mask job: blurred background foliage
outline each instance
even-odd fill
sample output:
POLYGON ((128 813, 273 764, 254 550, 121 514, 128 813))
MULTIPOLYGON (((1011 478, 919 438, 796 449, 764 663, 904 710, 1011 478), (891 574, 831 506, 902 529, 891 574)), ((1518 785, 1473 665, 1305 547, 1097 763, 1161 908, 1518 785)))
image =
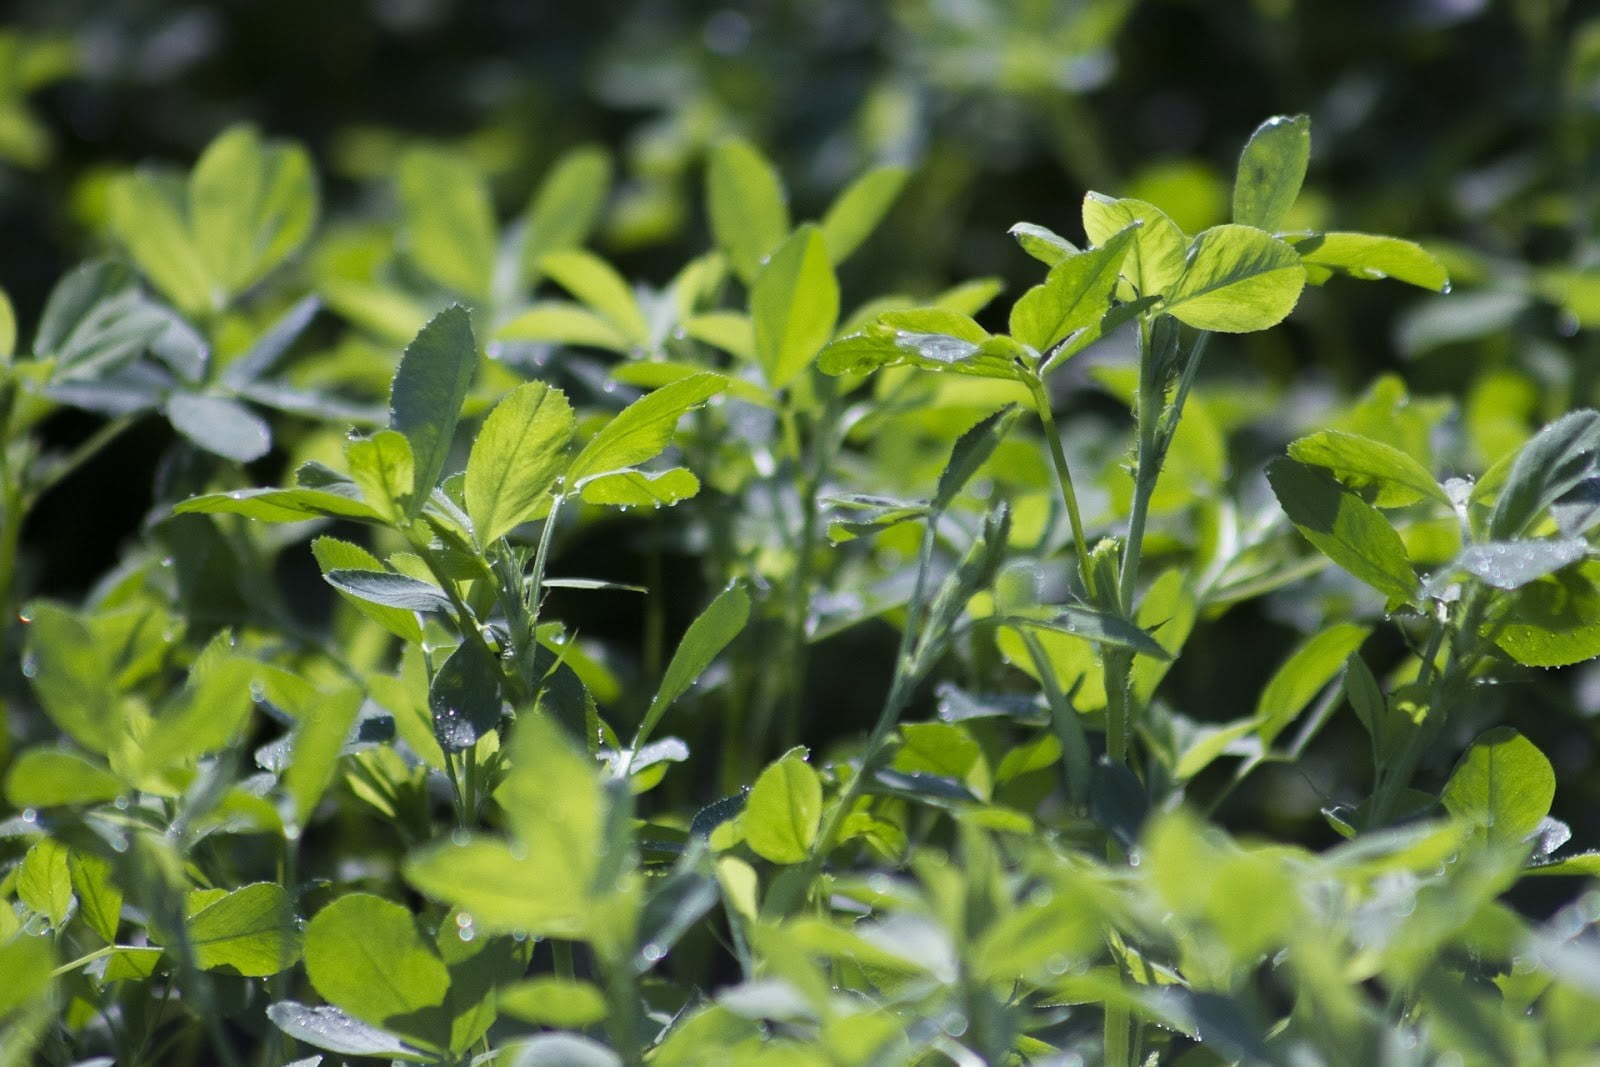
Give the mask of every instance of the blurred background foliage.
MULTIPOLYGON (((1188 232, 1224 220, 1238 145, 1266 115, 1305 112, 1314 118, 1314 156, 1295 224, 1405 235, 1446 258, 1456 285, 1450 296, 1420 296, 1404 287, 1339 285, 1310 291, 1285 329, 1214 345, 1205 407, 1230 450, 1205 477, 1264 502, 1260 465, 1292 436, 1364 393, 1345 419, 1385 419, 1405 406, 1376 376, 1396 372, 1414 395, 1455 402, 1410 408, 1442 474, 1478 472, 1561 411, 1595 403, 1600 341, 1600 16, 1564 0, 1252 0, 1226 4, 1186 0, 772 0, 732 3, 602 0, 576 5, 490 0, 377 0, 186 3, 164 0, 13 0, 0 46, 0 276, 28 337, 51 284, 74 262, 110 246, 108 195, 114 176, 139 163, 184 169, 222 128, 240 120, 305 145, 317 166, 322 208, 316 243, 294 269, 327 276, 364 222, 395 217, 393 174, 407 149, 440 146, 486 173, 499 219, 517 213, 557 157, 583 144, 615 153, 616 184, 592 246, 630 276, 660 286, 708 243, 701 179, 706 148, 733 134, 760 145, 786 178, 795 218, 815 218, 848 179, 877 163, 908 163, 915 174, 884 226, 843 271, 847 294, 932 293, 960 279, 997 275, 1014 296, 1039 275, 1006 232, 1025 219, 1078 239, 1078 206, 1087 188, 1156 201, 1188 232)), ((149 502, 148 473, 172 432, 151 422, 43 502, 30 524, 30 589, 73 596, 108 568, 149 502), (81 493, 119 506, 129 526, 77 521, 81 493)), ((1251 704, 1267 672, 1329 606, 1297 595, 1216 620, 1176 674, 1191 716, 1232 719, 1251 704)), ((1568 774, 1593 762, 1600 672, 1590 669, 1521 684, 1482 717, 1518 725, 1568 774)), ((1258 776, 1230 808, 1299 829, 1319 825, 1318 755, 1290 770, 1258 776)), ((1085 427, 1126 415, 1087 374, 1120 356, 1112 351, 1061 376, 1085 427)), ((1556 810, 1592 845, 1600 785, 1563 785, 1556 810)), ((814 698, 847 718, 857 680, 830 667, 814 698)), ((44 427, 59 442, 89 434, 97 420, 68 413, 44 427)), ((1334 727, 1329 751, 1362 744, 1353 728, 1334 727)))

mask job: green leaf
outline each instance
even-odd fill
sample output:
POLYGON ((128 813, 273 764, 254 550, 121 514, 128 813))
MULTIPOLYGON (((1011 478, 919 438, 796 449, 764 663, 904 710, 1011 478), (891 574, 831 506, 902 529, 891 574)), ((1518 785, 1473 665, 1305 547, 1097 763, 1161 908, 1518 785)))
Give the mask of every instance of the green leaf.
MULTIPOLYGON (((311 544, 313 555, 325 576, 334 570, 388 573, 377 559, 360 546, 328 536, 316 538, 311 544)), ((422 637, 421 626, 412 610, 388 606, 335 586, 342 599, 404 641, 420 644, 422 637)))
POLYGON ((1407 560, 1404 543, 1382 514, 1321 470, 1282 457, 1268 466, 1268 479, 1280 503, 1292 523, 1319 551, 1357 578, 1391 598, 1410 602, 1417 593, 1418 581, 1407 560))
POLYGON ((538 277, 541 259, 548 253, 581 246, 599 221, 609 194, 612 178, 612 166, 609 154, 600 147, 580 147, 563 155, 544 178, 528 207, 520 263, 524 285, 538 277))
POLYGON ((836 265, 844 261, 875 229, 901 192, 909 176, 909 170, 901 166, 883 166, 871 170, 857 178, 833 201, 819 224, 832 263, 836 265))
POLYGON ((14 308, 8 294, 0 288, 0 371, 10 366, 15 351, 18 334, 14 308))
POLYGON ((69 750, 59 749, 31 748, 20 754, 7 772, 5 791, 7 798, 15 808, 91 804, 112 800, 126 790, 125 782, 100 764, 69 750))
POLYGON ((1190 247, 1182 275, 1165 293, 1164 312, 1197 329, 1240 334, 1266 329, 1282 321, 1293 309, 1306 282, 1306 273, 1295 250, 1285 242, 1251 226, 1225 224, 1201 232, 1190 247))
POLYGON ((438 483, 453 440, 454 432, 477 362, 477 351, 467 310, 457 304, 439 313, 422 329, 404 353, 392 385, 390 407, 390 428, 403 433, 410 442, 415 462, 414 489, 407 508, 407 516, 414 518, 438 483))
POLYGON ((1131 251, 1122 266, 1124 275, 1140 296, 1165 295, 1184 272, 1186 259, 1186 238, 1182 231, 1158 207, 1140 200, 1112 198, 1090 191, 1083 200, 1082 217, 1086 233, 1093 246, 1104 246, 1117 234, 1131 226, 1137 225, 1131 251))
MULTIPOLYGON (((20 934, 0 943, 0 972, 6 976, 6 982, 0 982, 0 1019, 9 1023, 17 1018, 12 1014, 45 994, 51 989, 56 961, 50 938, 20 934)), ((20 1063, 27 1062, 24 1057, 11 1062, 20 1063)))
POLYGON ((395 176, 408 257, 431 279, 448 289, 481 301, 489 299, 496 254, 494 209, 484 177, 462 152, 431 148, 415 148, 401 156, 395 176))
POLYGON ((227 654, 227 636, 219 635, 210 645, 190 673, 186 683, 157 718, 143 745, 145 764, 148 769, 165 770, 229 746, 248 719, 252 707, 251 686, 258 664, 241 656, 227 654))
POLYGON ((548 342, 574 346, 599 348, 624 354, 633 351, 633 342, 606 319, 582 306, 564 301, 541 301, 533 304, 496 330, 493 336, 496 341, 548 342))
POLYGON ((839 311, 839 289, 822 232, 809 224, 796 230, 759 269, 751 287, 750 304, 756 358, 770 387, 778 390, 791 383, 812 361, 833 335, 839 311))
POLYGON ((627 282, 612 266, 593 254, 578 248, 548 253, 540 262, 541 270, 595 312, 632 346, 649 347, 651 340, 649 326, 634 294, 627 282))
POLYGON ((1479 543, 1467 546, 1451 565, 1450 572, 1464 571, 1488 585, 1501 590, 1516 590, 1585 558, 1590 546, 1582 537, 1556 540, 1539 539, 1508 542, 1479 543))
POLYGON ((597 475, 627 468, 654 458, 667 448, 679 417, 725 389, 726 379, 717 374, 698 374, 666 385, 632 403, 602 428, 586 445, 568 468, 565 481, 571 486, 581 486, 584 481, 597 475))
POLYGON ((1336 430, 1323 430, 1294 441, 1288 447, 1288 454, 1301 463, 1328 469, 1340 482, 1357 491, 1376 489, 1370 503, 1379 508, 1407 506, 1423 499, 1431 499, 1449 505, 1449 496, 1425 468, 1409 455, 1391 445, 1354 434, 1336 430))
POLYGON ((1512 540, 1523 534, 1546 509, 1590 474, 1595 455, 1600 449, 1600 412, 1585 409, 1568 413, 1545 427, 1517 453, 1488 523, 1487 532, 1490 540, 1501 541, 1512 540))
POLYGON ((951 457, 941 474, 930 509, 936 513, 946 510, 965 487, 967 483, 990 458, 1005 438, 1020 413, 1016 405, 1008 405, 988 415, 964 432, 952 448, 951 457))
POLYGON ((709 667, 713 661, 743 630, 749 618, 750 599, 742 584, 735 583, 724 589, 687 629, 667 668, 634 738, 633 747, 635 752, 651 734, 667 710, 709 667))
POLYGON ((1088 894, 1052 891, 1043 894, 1049 898, 1004 911, 984 932, 973 950, 972 965, 976 977, 987 982, 1008 983, 1020 978, 1046 982, 1073 964, 1088 960, 1105 934, 1088 894))
POLYGON ((1279 116, 1269 119, 1255 130, 1243 151, 1237 168, 1233 194, 1233 222, 1269 231, 1279 230, 1298 196, 1306 174, 1310 153, 1310 118, 1304 114, 1295 116, 1279 116))
POLYGON ((446 902, 472 915, 478 931, 491 934, 519 933, 572 939, 586 937, 591 926, 588 884, 574 885, 567 856, 553 866, 543 856, 531 857, 528 848, 486 838, 468 838, 461 841, 448 840, 412 851, 404 867, 407 881, 430 898, 446 902))
POLYGON ((17 870, 16 891, 18 899, 33 912, 47 918, 52 928, 59 928, 66 919, 73 900, 69 863, 69 853, 66 846, 51 838, 43 838, 29 848, 17 870))
POLYGON ((443 1004, 450 985, 448 970, 430 940, 420 930, 417 918, 402 905, 368 893, 352 893, 339 898, 317 913, 307 925, 305 933, 305 965, 310 982, 325 1000, 360 1020, 405 1034, 405 1017, 443 1004))
POLYGON ((489 415, 474 442, 467 464, 464 490, 466 509, 480 544, 488 545, 534 515, 561 473, 575 429, 576 420, 564 393, 540 382, 526 382, 507 393, 489 415))
POLYGON ((1103 645, 1111 645, 1131 649, 1137 653, 1165 661, 1173 658, 1152 636, 1133 623, 1115 615, 1083 606, 1070 604, 1059 607, 1055 615, 1047 618, 1034 618, 1026 616, 1008 616, 994 620, 1009 626, 1039 629, 1068 634, 1103 645))
POLYGON ((676 467, 662 471, 648 473, 635 470, 620 471, 594 477, 583 484, 580 495, 585 503, 623 508, 671 506, 698 493, 700 486, 698 478, 686 468, 676 467))
POLYGON ((452 651, 440 667, 430 683, 428 701, 432 715, 435 737, 445 754, 471 749, 482 736, 497 727, 502 716, 499 667, 490 660, 488 652, 469 639, 452 651))
POLYGON ((343 685, 329 692, 319 692, 306 705, 296 709, 299 719, 292 737, 289 765, 283 776, 283 785, 292 801, 294 827, 301 828, 307 825, 331 781, 344 745, 365 699, 364 689, 354 685, 343 685))
POLYGON ((290 899, 281 884, 263 882, 248 885, 205 903, 187 917, 188 941, 198 966, 207 970, 227 969, 247 977, 264 977, 279 973, 299 961, 301 953, 301 933, 290 899))
POLYGON ((747 141, 731 139, 716 146, 709 155, 707 169, 707 206, 713 237, 718 247, 724 251, 736 274, 748 285, 753 282, 764 258, 782 242, 789 232, 789 214, 781 180, 769 161, 747 141))
POLYGON ((320 517, 342 518, 372 522, 380 517, 370 506, 350 495, 317 489, 303 488, 293 489, 261 488, 200 495, 180 502, 173 509, 176 514, 196 513, 235 514, 256 520, 276 523, 297 522, 320 517))
POLYGON ((1493 614, 1483 630, 1501 649, 1519 663, 1530 666, 1555 667, 1581 662, 1600 655, 1600 590, 1595 586, 1600 577, 1600 567, 1592 563, 1556 572, 1520 588, 1508 596, 1495 598, 1493 614))
POLYGON ((79 915, 107 944, 114 944, 120 923, 123 895, 113 880, 111 864, 91 854, 74 852, 68 857, 72 886, 79 900, 79 915))
POLYGON ((216 395, 180 391, 172 394, 166 401, 165 413, 173 428, 198 446, 217 455, 243 463, 254 461, 267 453, 270 448, 271 438, 269 427, 259 417, 233 399, 216 395))
POLYGON ((1274 673, 1260 693, 1255 710, 1262 745, 1270 747, 1278 736, 1312 701, 1322 689, 1334 681, 1371 632, 1371 628, 1350 623, 1336 623, 1321 630, 1301 643, 1274 673))
POLYGON ((116 688, 90 629, 82 617, 65 608, 46 601, 36 601, 25 610, 27 641, 22 668, 41 707, 59 729, 92 753, 104 755, 116 745, 121 725, 116 688))
POLYGON ((181 310, 190 314, 204 314, 220 308, 225 297, 208 270, 201 252, 191 236, 182 212, 182 191, 175 184, 143 173, 127 175, 112 183, 107 193, 110 229, 129 252, 145 276, 181 310))
POLYGON ((1440 796, 1450 814, 1481 825, 1491 845, 1515 846, 1531 835, 1549 812, 1557 783, 1552 765, 1539 749, 1514 729, 1498 726, 1477 738, 1458 763, 1440 796))
POLYGON ((293 1001, 280 1001, 267 1006, 266 1015, 278 1029, 290 1037, 313 1047, 343 1055, 366 1056, 436 1063, 439 1057, 407 1044, 385 1030, 366 1024, 337 1008, 325 1006, 309 1007, 293 1001))
POLYGON ((822 788, 818 775, 801 754, 791 754, 769 765, 758 778, 748 795, 741 819, 746 842, 757 855, 774 863, 795 864, 806 860, 818 834, 822 809, 822 788))
POLYGON ((613 923, 616 918, 600 905, 602 858, 608 853, 631 851, 626 836, 609 840, 598 764, 580 751, 546 715, 525 713, 517 719, 509 745, 510 769, 496 796, 517 841, 515 848, 505 842, 481 838, 445 843, 414 853, 406 865, 406 878, 423 893, 469 912, 479 929, 490 933, 523 932, 538 936, 589 937, 599 923, 613 923))
POLYGON ((1013 305, 1009 323, 1010 334, 1019 341, 1043 352, 1077 332, 1098 323, 1111 307, 1111 299, 1118 278, 1138 230, 1131 226, 1106 239, 1101 247, 1063 260, 1052 268, 1045 282, 1030 289, 1013 305))
POLYGON ((1051 268, 1082 251, 1071 242, 1048 228, 1031 223, 1020 222, 1011 227, 1008 233, 1016 239, 1023 250, 1051 268))
MULTIPOLYGON (((753 325, 748 315, 731 311, 714 311, 692 315, 683 321, 682 327, 689 337, 725 351, 743 361, 754 363, 756 359, 753 325)), ((638 364, 634 366, 647 367, 651 364, 638 364)))
POLYGON ((437 585, 394 572, 363 569, 350 570, 336 569, 328 571, 324 576, 328 583, 342 592, 371 603, 411 612, 432 612, 448 613, 452 607, 451 601, 437 585))
POLYGON ((302 147, 284 142, 264 141, 252 127, 236 124, 214 139, 197 161, 188 186, 189 221, 198 251, 210 276, 231 296, 244 291, 293 254, 310 236, 318 210, 317 193, 310 159, 302 147))
POLYGON ((1301 236, 1286 236, 1312 274, 1310 280, 1320 283, 1329 273, 1338 273, 1365 280, 1378 280, 1389 278, 1438 292, 1449 292, 1450 284, 1447 269, 1439 259, 1416 243, 1394 237, 1352 232, 1330 232, 1301 236))
POLYGON ((602 1022, 607 1014, 607 1004, 601 991, 590 982, 545 975, 528 979, 500 990, 497 1001, 500 1012, 526 1022, 550 1027, 581 1028, 602 1022))

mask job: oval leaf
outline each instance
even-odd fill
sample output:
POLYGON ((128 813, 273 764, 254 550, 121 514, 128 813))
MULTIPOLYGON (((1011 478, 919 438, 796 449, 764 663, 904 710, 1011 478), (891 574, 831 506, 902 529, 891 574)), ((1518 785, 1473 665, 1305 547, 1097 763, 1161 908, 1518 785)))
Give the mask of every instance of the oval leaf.
POLYGON ((770 386, 776 390, 789 384, 809 365, 833 334, 839 311, 839 288, 822 234, 815 226, 802 226, 775 251, 758 272, 752 286, 750 304, 756 357, 770 386))
POLYGON ((1304 114, 1295 116, 1279 116, 1269 119, 1255 130, 1243 151, 1237 168, 1233 196, 1233 222, 1270 231, 1278 230, 1297 198, 1306 174, 1310 153, 1310 118, 1304 114))
POLYGON ((488 416, 473 445, 467 465, 464 488, 466 507, 480 544, 488 545, 533 515, 561 472, 576 424, 572 409, 563 393, 540 382, 526 382, 509 392, 488 416))
POLYGON ((1306 282, 1306 271, 1293 247, 1255 227, 1229 224, 1211 228, 1199 234, 1190 248, 1183 274, 1165 295, 1164 312, 1193 327, 1217 332, 1242 333, 1267 329, 1283 320, 1293 309, 1306 282))
POLYGON ((789 755, 768 766, 759 777, 748 796, 741 818, 746 842, 758 855, 774 863, 791 864, 804 862, 818 834, 822 806, 821 782, 815 770, 798 755, 789 755))

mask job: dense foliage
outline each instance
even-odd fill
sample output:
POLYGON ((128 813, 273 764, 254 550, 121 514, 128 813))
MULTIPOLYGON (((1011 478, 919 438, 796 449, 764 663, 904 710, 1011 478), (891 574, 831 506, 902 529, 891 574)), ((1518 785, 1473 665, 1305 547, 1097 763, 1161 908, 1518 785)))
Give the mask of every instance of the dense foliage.
POLYGON ((1600 313, 1600 26, 1550 4, 1412 5, 1388 48, 1363 57, 1359 19, 1311 4, 1262 3, 1211 23, 1179 4, 772 4, 762 12, 645 4, 526 38, 544 76, 512 76, 463 44, 473 30, 520 30, 514 5, 389 4, 371 21, 303 11, 335 40, 366 40, 373 83, 396 97, 370 114, 324 84, 332 116, 307 121, 292 94, 259 97, 259 124, 225 119, 247 13, 85 10, 73 37, 34 27, 0 33, 0 141, 11 205, 41 237, 30 265, 10 246, 0 318, 0 903, 0 1062, 685 1064, 1588 1063, 1600 1041, 1600 831, 1591 763, 1600 632, 1600 423, 1592 365, 1600 313), (1515 91, 1385 118, 1386 91, 1494 54, 1515 91), (145 93, 134 147, 174 145, 192 164, 120 166, 100 108, 145 93), (1202 30, 1238 56, 1240 79, 1209 91, 1193 57, 1202 30), (408 43, 424 55, 412 114, 383 53, 408 43), (1212 115, 1229 122, 1226 150, 1198 146, 1212 115), (140 42, 176 63, 141 76, 140 42))

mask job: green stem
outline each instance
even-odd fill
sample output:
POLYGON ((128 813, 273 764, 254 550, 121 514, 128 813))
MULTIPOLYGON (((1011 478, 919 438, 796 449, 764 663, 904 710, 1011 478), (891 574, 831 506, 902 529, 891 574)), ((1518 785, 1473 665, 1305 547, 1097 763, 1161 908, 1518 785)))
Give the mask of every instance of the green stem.
POLYGON ((553 939, 549 942, 551 947, 553 969, 556 976, 570 981, 575 978, 575 967, 572 943, 561 939, 553 939))
POLYGON ((919 558, 919 568, 895 660, 895 671, 888 695, 864 747, 860 767, 825 814, 818 834, 798 879, 774 887, 776 911, 780 914, 790 914, 814 883, 826 858, 835 846, 846 818, 882 759, 889 735, 909 701, 918 675, 921 656, 916 646, 923 605, 936 537, 937 513, 927 517, 919 558))
POLYGON ((636 1067, 643 1062, 639 1045, 638 992, 631 962, 625 957, 621 959, 602 959, 601 966, 608 1004, 607 1023, 614 1050, 626 1067, 636 1067))
POLYGON ((1079 564, 1080 576, 1085 588, 1093 595, 1093 577, 1084 528, 1070 470, 1045 386, 1038 378, 1029 377, 1027 384, 1044 431, 1064 503, 1067 510, 1079 564))
POLYGON ((1398 759, 1390 766, 1381 768, 1367 824, 1369 829, 1380 828, 1391 823, 1403 792, 1410 787, 1428 747, 1438 737, 1449 714, 1456 688, 1470 670, 1478 641, 1477 630, 1482 621, 1485 604, 1482 588, 1474 588, 1466 597, 1458 625, 1452 629, 1445 620, 1436 620, 1421 658, 1418 682, 1429 687, 1429 702, 1424 719, 1413 727, 1398 759), (1450 645, 1445 668, 1440 672, 1437 663, 1439 652, 1448 636, 1450 645))
POLYGON ((93 434, 80 443, 58 464, 53 465, 48 472, 32 489, 32 498, 36 499, 49 491, 76 471, 137 422, 141 415, 126 415, 103 425, 93 434))
POLYGON ((137 946, 108 945, 57 967, 51 973, 51 978, 59 978, 96 960, 107 957, 117 950, 127 948, 137 948, 137 946))
POLYGON ((798 736, 800 712, 804 702, 805 677, 809 646, 806 628, 809 612, 819 511, 817 500, 832 459, 834 434, 838 410, 838 395, 831 378, 821 379, 818 389, 825 392, 823 411, 814 428, 810 469, 801 486, 801 524, 795 548, 796 560, 791 585, 786 628, 789 646, 783 661, 786 680, 784 699, 781 748, 786 751, 795 744, 798 736))

